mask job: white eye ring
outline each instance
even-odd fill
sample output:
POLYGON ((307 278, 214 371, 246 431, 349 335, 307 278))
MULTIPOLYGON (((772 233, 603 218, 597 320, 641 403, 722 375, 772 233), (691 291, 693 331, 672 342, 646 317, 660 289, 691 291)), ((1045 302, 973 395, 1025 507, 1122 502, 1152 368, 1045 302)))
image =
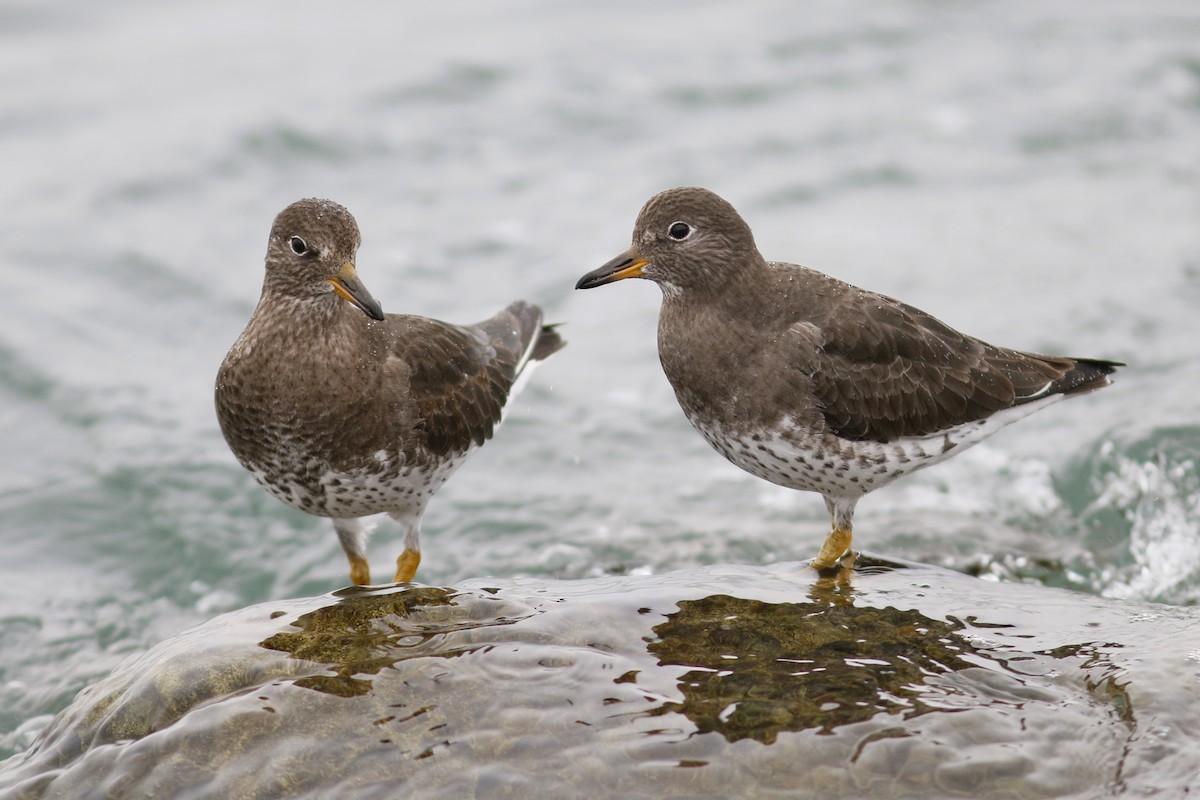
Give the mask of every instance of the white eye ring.
POLYGON ((694 230, 689 224, 681 221, 677 221, 670 224, 667 229, 667 234, 669 238, 675 241, 683 241, 690 237, 694 230))
POLYGON ((297 255, 306 255, 309 251, 308 246, 304 239, 298 236, 291 236, 288 241, 289 246, 293 253, 297 255))

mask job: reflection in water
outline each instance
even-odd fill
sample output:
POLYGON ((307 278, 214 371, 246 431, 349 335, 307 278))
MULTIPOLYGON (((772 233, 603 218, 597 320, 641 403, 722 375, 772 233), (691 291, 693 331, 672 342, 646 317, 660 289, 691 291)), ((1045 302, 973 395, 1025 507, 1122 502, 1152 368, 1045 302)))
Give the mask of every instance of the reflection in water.
MULTIPOLYGON (((677 681, 684 701, 664 703, 648 713, 655 716, 676 712, 684 714, 702 733, 715 731, 731 742, 747 738, 771 745, 780 732, 814 730, 824 735, 839 727, 888 713, 906 721, 934 711, 953 712, 985 707, 1020 708, 1029 698, 1043 698, 1035 677, 1052 670, 1051 662, 1074 659, 1087 676, 1086 688, 1097 703, 1133 731, 1134 723, 1130 699, 1104 652, 1115 645, 1079 644, 1033 653, 997 642, 984 643, 966 629, 991 631, 1013 627, 1008 624, 990 624, 974 617, 934 619, 914 610, 855 606, 854 574, 886 572, 903 565, 861 558, 858 564, 814 581, 807 602, 773 603, 722 595, 679 601, 678 610, 653 629, 658 638, 647 648, 661 666, 689 667, 677 681), (990 670, 993 678, 979 681, 979 668, 990 670)), ((873 738, 909 735, 909 727, 900 724, 872 734, 873 738)))
POLYGON ((703 732, 716 731, 732 742, 746 737, 770 744, 780 732, 818 729, 823 732, 885 712, 910 718, 935 709, 928 698, 946 693, 946 687, 929 684, 929 677, 972 666, 962 656, 978 651, 957 632, 962 626, 928 618, 917 612, 852 606, 847 592, 831 587, 836 601, 776 604, 721 595, 679 602, 679 611, 654 629, 659 639, 648 647, 660 664, 692 667, 679 680, 685 701, 663 705, 652 713, 681 712, 703 732))
POLYGON ((442 642, 446 634, 511 624, 531 614, 527 606, 511 606, 495 596, 470 594, 437 587, 416 587, 392 590, 366 589, 343 590, 344 599, 298 617, 292 624, 300 630, 278 633, 259 643, 262 648, 289 653, 294 658, 328 664, 333 674, 304 676, 293 681, 294 685, 348 698, 369 693, 373 682, 358 675, 373 675, 405 659, 421 656, 454 657, 476 648, 469 636, 466 643, 449 648, 442 642))
MULTIPOLYGON (((780 732, 815 730, 819 735, 884 714, 896 717, 895 725, 871 734, 872 739, 911 735, 907 721, 935 711, 950 713, 987 707, 1019 708, 1029 698, 1042 698, 1039 680, 1057 662, 1072 660, 1088 677, 1086 687, 1098 706, 1106 707, 1133 732, 1133 711, 1119 674, 1106 667, 1105 651, 1115 645, 1067 645, 1048 651, 1029 651, 992 640, 984 644, 979 632, 993 635, 1012 626, 992 624, 973 617, 936 619, 913 610, 855 605, 854 574, 891 569, 897 565, 860 562, 855 571, 815 580, 805 602, 773 603, 721 594, 677 602, 677 610, 652 629, 657 638, 646 647, 659 666, 687 668, 677 681, 684 700, 660 703, 645 712, 652 716, 681 712, 703 733, 716 732, 732 743, 746 738, 772 745, 780 732), (980 679, 979 669, 987 670, 992 677, 980 679)), ((496 626, 508 626, 539 613, 531 606, 488 591, 462 591, 433 587, 349 590, 340 600, 297 617, 288 629, 260 642, 260 647, 326 666, 326 673, 294 678, 294 685, 341 697, 363 696, 374 690, 373 676, 406 660, 423 657, 449 659, 496 643, 496 626)), ((511 653, 538 647, 514 631, 511 653)), ((614 677, 614 683, 639 683, 639 669, 614 677)))

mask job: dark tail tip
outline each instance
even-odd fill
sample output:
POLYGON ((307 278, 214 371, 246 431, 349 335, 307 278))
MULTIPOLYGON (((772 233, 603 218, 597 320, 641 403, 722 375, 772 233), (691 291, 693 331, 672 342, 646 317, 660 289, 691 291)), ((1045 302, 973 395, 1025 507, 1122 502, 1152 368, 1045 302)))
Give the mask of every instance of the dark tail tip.
POLYGON ((562 339, 557 330, 560 324, 551 324, 542 326, 531 354, 531 359, 540 361, 545 359, 559 350, 566 346, 566 341, 562 339))
POLYGON ((1111 381, 1108 376, 1115 372, 1117 368, 1127 366, 1124 362, 1099 359, 1081 358, 1073 358, 1074 367, 1058 381, 1059 387, 1057 391, 1067 395, 1086 393, 1110 385, 1111 381))

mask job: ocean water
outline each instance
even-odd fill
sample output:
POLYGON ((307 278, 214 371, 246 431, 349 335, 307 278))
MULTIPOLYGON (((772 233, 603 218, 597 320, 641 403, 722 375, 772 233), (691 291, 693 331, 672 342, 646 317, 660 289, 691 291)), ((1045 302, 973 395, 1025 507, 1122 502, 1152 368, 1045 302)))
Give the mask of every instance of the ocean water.
MULTIPOLYGON (((127 657, 216 614, 268 599, 322 594, 346 582, 346 564, 328 522, 282 508, 241 470, 222 442, 211 403, 214 372, 257 301, 267 231, 275 212, 301 196, 326 196, 348 206, 364 231, 358 272, 385 308, 469 323, 520 297, 542 304, 571 344, 537 371, 498 435, 441 490, 425 517, 420 581, 444 585, 485 576, 571 579, 728 563, 762 565, 814 554, 829 525, 821 499, 765 484, 727 464, 689 428, 661 372, 654 345, 659 290, 643 281, 577 294, 574 280, 626 247, 637 210, 658 189, 687 184, 710 186, 740 208, 767 258, 796 261, 905 300, 991 342, 1025 349, 1128 361, 1112 389, 1045 410, 952 460, 871 495, 858 506, 856 543, 872 552, 952 567, 994 580, 1035 582, 1103 596, 1192 606, 1200 589, 1200 7, 1186 0, 843 3, 740 2, 291 3, 11 1, 0 7, 0 507, 0 757, 22 750, 56 710, 127 657)), ((400 551, 395 526, 383 520, 370 546, 377 573, 400 551)))

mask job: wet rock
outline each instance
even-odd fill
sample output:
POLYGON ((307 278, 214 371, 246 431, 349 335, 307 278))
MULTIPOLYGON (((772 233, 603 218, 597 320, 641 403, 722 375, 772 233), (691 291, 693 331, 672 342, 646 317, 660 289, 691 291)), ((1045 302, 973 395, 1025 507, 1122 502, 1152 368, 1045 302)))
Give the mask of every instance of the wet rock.
POLYGON ((1043 798, 1186 791, 1200 771, 1196 742, 1200 716, 1200 624, 1189 609, 1131 604, 1031 586, 992 583, 931 567, 863 561, 854 573, 829 581, 796 564, 767 568, 733 567, 579 581, 487 580, 446 588, 407 585, 347 590, 323 597, 267 603, 225 615, 157 646, 89 689, 51 723, 31 750, 0 765, 0 793, 5 797, 341 797, 900 797, 1043 798))

